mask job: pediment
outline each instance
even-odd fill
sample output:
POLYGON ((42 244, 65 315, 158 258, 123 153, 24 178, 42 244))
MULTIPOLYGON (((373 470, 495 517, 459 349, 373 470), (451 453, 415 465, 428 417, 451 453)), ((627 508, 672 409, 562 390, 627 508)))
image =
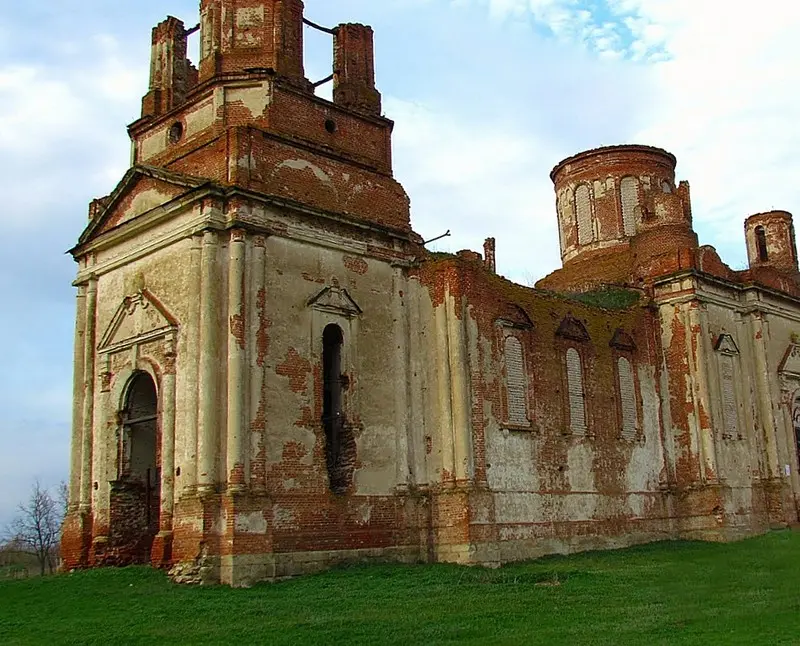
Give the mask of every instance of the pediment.
POLYGON ((793 376, 800 378, 800 345, 796 344, 791 344, 787 349, 781 362, 778 371, 781 373, 793 376))
POLYGON ((162 337, 177 329, 177 322, 157 299, 145 289, 134 295, 125 297, 119 307, 102 337, 98 349, 101 353, 124 348, 135 344, 162 337))
POLYGON ((575 341, 584 342, 590 339, 588 332, 582 323, 572 316, 568 314, 562 321, 556 333, 558 336, 575 341))
POLYGON ((533 328, 533 323, 523 308, 513 303, 507 303, 496 321, 498 325, 521 329, 529 329, 533 328))
POLYGON ((79 245, 94 237, 165 205, 210 182, 206 180, 168 171, 163 169, 144 165, 137 165, 130 169, 110 195, 95 202, 97 206, 89 225, 80 237, 79 245))
POLYGON ((610 346, 622 351, 633 352, 636 348, 636 346, 632 336, 620 328, 617 328, 609 344, 610 346))
POLYGON ((734 355, 735 354, 739 354, 739 350, 732 336, 728 334, 721 334, 718 338, 715 344, 715 350, 724 354, 734 355))
POLYGON ((337 314, 350 318, 361 315, 362 310, 352 298, 349 294, 346 289, 336 286, 332 286, 324 289, 314 297, 307 302, 308 306, 314 309, 337 314))

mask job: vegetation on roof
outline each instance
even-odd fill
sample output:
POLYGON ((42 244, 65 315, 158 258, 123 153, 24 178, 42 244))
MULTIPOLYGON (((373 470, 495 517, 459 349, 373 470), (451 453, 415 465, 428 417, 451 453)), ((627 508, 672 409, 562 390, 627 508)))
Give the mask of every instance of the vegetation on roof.
POLYGON ((627 309, 639 303, 642 294, 636 290, 609 286, 601 289, 588 292, 580 293, 568 294, 566 298, 591 306, 612 310, 616 310, 627 309))

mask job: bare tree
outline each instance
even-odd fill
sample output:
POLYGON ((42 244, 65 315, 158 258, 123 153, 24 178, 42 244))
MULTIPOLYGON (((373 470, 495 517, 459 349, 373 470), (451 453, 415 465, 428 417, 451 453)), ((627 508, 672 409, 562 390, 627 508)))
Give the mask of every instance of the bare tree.
MULTIPOLYGON (((62 501, 53 497, 48 489, 42 486, 38 479, 33 484, 30 495, 27 501, 19 504, 16 517, 11 521, 7 531, 10 541, 22 546, 36 556, 42 576, 48 569, 51 573, 55 570, 60 534, 60 528, 64 513, 62 501)), ((64 496, 59 493, 59 499, 64 496)))

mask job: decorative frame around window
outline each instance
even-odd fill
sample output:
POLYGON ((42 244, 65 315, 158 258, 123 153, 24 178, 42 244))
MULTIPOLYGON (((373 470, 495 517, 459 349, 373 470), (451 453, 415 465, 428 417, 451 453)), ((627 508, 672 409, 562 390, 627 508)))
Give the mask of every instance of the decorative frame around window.
POLYGON ((568 314, 562 321, 556 333, 557 338, 561 341, 560 345, 563 359, 562 382, 564 421, 563 434, 581 437, 593 437, 591 415, 586 388, 586 379, 591 338, 583 324, 572 316, 568 314))
POLYGON ((742 432, 742 417, 740 409, 742 404, 737 388, 740 376, 739 363, 739 350, 732 336, 724 333, 717 338, 714 348, 717 353, 717 364, 720 389, 720 402, 722 418, 722 438, 726 440, 744 439, 742 432))
POLYGON ((627 441, 644 441, 644 437, 642 425, 642 408, 641 394, 638 382, 635 360, 636 345, 632 337, 619 327, 615 332, 609 344, 612 350, 612 357, 614 362, 615 396, 616 412, 620 439, 627 441))
POLYGON ((509 430, 530 431, 534 430, 533 419, 532 381, 530 369, 530 330, 534 327, 526 313, 518 306, 512 304, 496 322, 502 369, 501 392, 501 426, 509 430))

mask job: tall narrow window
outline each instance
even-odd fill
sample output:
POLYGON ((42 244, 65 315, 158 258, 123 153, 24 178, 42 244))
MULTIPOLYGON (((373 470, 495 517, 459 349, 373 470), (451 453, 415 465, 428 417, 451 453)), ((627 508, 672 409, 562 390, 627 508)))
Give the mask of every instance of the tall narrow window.
POLYGON ((345 454, 348 443, 343 408, 343 396, 344 384, 342 374, 342 357, 343 333, 338 325, 330 324, 323 330, 323 423, 326 440, 326 457, 331 490, 338 493, 343 492, 349 484, 349 470, 346 463, 345 454))
POLYGON ((568 348, 566 352, 566 364, 568 388, 569 411, 570 421, 570 430, 575 434, 585 434, 586 428, 585 398, 584 394, 581 359, 577 350, 573 348, 568 348))
POLYGON ((760 262, 766 262, 768 259, 768 254, 766 236, 765 231, 763 226, 757 226, 755 229, 755 233, 758 257, 760 262))
POLYGON ((518 426, 529 426, 527 399, 527 387, 522 346, 519 340, 512 336, 508 336, 505 341, 505 350, 504 354, 505 362, 508 420, 510 424, 518 426))
POLYGON ((122 414, 127 437, 127 446, 124 452, 122 472, 124 476, 134 479, 150 487, 157 484, 156 472, 157 416, 157 396, 155 383, 147 372, 138 372, 131 380, 128 389, 125 408, 122 414))
POLYGON ((619 392, 621 409, 622 425, 621 431, 623 438, 630 440, 635 439, 638 427, 636 396, 633 370, 630 361, 624 357, 619 357, 618 364, 619 392))
POLYGON ((584 184, 578 187, 575 193, 575 197, 577 213, 578 243, 583 244, 590 243, 593 239, 591 204, 590 192, 588 186, 584 184))
POLYGON ((570 189, 566 189, 561 192, 558 200, 559 222, 560 223, 559 230, 561 238, 562 247, 566 246, 570 230, 575 224, 574 199, 570 189))
POLYGON ((638 181, 633 177, 626 177, 621 180, 620 188, 624 233, 627 236, 632 236, 636 234, 635 219, 635 211, 638 204, 639 197, 638 192, 638 181))
POLYGON ((734 356, 729 354, 720 354, 720 374, 724 429, 725 434, 730 438, 735 438, 738 434, 738 409, 735 386, 734 363, 734 356))

